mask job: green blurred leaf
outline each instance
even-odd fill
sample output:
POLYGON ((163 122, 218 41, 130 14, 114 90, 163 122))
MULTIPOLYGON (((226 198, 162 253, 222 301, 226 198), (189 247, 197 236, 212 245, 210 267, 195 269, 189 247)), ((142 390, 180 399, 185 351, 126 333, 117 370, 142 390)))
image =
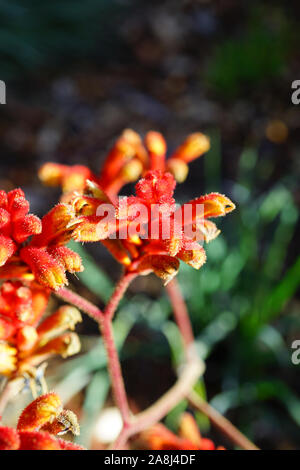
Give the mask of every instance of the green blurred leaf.
POLYGON ((76 243, 72 241, 69 243, 69 247, 80 255, 83 260, 84 268, 85 268, 83 272, 79 273, 79 278, 86 287, 92 292, 103 300, 104 302, 108 301, 113 291, 113 286, 112 282, 103 270, 96 264, 92 258, 80 243, 76 243))

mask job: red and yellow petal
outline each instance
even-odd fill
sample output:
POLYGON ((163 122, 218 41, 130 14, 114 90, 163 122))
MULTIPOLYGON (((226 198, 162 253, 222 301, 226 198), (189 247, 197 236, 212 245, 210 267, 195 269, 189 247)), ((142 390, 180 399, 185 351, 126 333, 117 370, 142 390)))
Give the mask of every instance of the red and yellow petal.
POLYGON ((45 250, 41 248, 37 248, 29 246, 22 249, 20 255, 23 261, 29 265, 35 277, 36 281, 46 287, 56 290, 68 283, 67 279, 65 275, 65 270, 63 266, 45 250))
MULTIPOLYGON (((217 193, 210 193, 188 202, 182 207, 190 206, 192 210, 187 212, 192 214, 184 219, 185 224, 193 223, 198 219, 223 216, 235 209, 235 204, 227 197, 221 194, 217 193)), ((181 208, 177 210, 181 210, 181 208)))
POLYGON ((9 376, 16 370, 17 362, 17 350, 4 341, 0 341, 0 374, 7 376, 9 376))
POLYGON ((77 323, 82 321, 81 315, 78 309, 72 306, 66 305, 61 307, 54 313, 46 318, 37 328, 37 332, 40 340, 44 342, 47 341, 69 329, 74 330, 77 323))
POLYGON ((18 421, 17 428, 20 431, 32 431, 37 430, 45 424, 52 421, 61 413, 63 409, 61 400, 59 396, 53 392, 46 394, 42 395, 30 403, 23 411, 20 416, 18 421))
POLYGON ((145 255, 138 264, 136 269, 140 274, 145 275, 152 271, 159 277, 164 281, 164 285, 168 284, 176 275, 178 271, 179 267, 179 261, 174 257, 166 255, 160 254, 155 255, 145 255))
POLYGON ((84 268, 83 267, 81 257, 75 252, 68 248, 64 246, 54 246, 47 250, 50 255, 54 258, 63 266, 65 270, 71 273, 78 272, 82 272, 84 268))
POLYGON ((204 249, 197 242, 189 241, 187 243, 186 241, 184 246, 177 255, 178 258, 183 261, 187 264, 196 269, 200 269, 206 261, 206 254, 204 249))

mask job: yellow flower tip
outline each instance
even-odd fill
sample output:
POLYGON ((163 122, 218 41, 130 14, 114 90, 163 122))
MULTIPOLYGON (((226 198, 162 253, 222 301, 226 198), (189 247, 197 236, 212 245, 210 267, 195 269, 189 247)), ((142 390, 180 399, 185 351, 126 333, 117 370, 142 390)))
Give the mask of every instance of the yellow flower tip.
POLYGON ((159 277, 164 281, 164 285, 167 285, 176 275, 178 271, 179 267, 179 261, 174 257, 166 255, 146 255, 141 261, 138 266, 138 271, 142 274, 147 274, 152 271, 159 277))
POLYGON ((49 394, 42 395, 32 402, 25 408, 20 416, 17 426, 18 431, 32 431, 37 430, 45 424, 54 420, 63 410, 62 403, 59 396, 53 392, 47 393, 49 394))
POLYGON ((19 329, 17 335, 17 339, 18 349, 21 351, 27 351, 33 348, 38 338, 38 336, 37 332, 35 328, 31 326, 24 326, 23 328, 19 329))
POLYGON ((78 335, 75 333, 71 333, 64 335, 61 342, 62 346, 62 347, 60 351, 60 355, 64 358, 74 355, 80 352, 81 346, 81 344, 78 335))
POLYGON ((40 339, 43 343, 69 329, 74 330, 77 323, 82 321, 82 317, 78 309, 72 306, 66 305, 61 307, 53 314, 48 317, 38 326, 37 331, 38 335, 40 339))
POLYGON ((174 177, 178 183, 181 183, 185 181, 187 177, 189 169, 187 164, 182 160, 178 158, 172 158, 167 161, 167 163, 168 171, 173 174, 174 177))
POLYGON ((179 158, 187 163, 199 157, 205 153, 210 149, 210 139, 205 135, 201 133, 194 133, 189 135, 182 145, 176 150, 172 158, 179 158))
POLYGON ((41 167, 38 172, 38 175, 41 181, 45 184, 51 186, 55 186, 60 185, 63 174, 63 170, 61 165, 54 163, 48 162, 41 167))
POLYGON ((6 376, 9 376, 15 371, 17 363, 17 350, 13 347, 9 346, 6 342, 2 341, 0 343, 0 374, 2 374, 6 376))
POLYGON ((125 255, 121 258, 120 257, 120 262, 125 266, 130 266, 131 264, 131 260, 129 256, 125 255))
POLYGON ((140 176, 141 175, 143 170, 143 166, 140 160, 136 158, 133 158, 133 159, 126 163, 122 169, 121 174, 122 174, 122 178, 127 182, 133 182, 137 180, 140 176))
POLYGON ((132 144, 134 145, 138 145, 141 144, 142 141, 138 133, 136 132, 132 129, 128 128, 129 129, 125 129, 122 133, 122 137, 132 144))
POLYGON ((86 182, 86 176, 83 174, 74 172, 69 174, 65 177, 63 178, 63 182, 62 189, 64 193, 68 193, 74 191, 81 191, 84 189, 86 182))
POLYGON ((141 245, 142 243, 142 241, 138 235, 137 234, 130 237, 130 242, 136 245, 141 245))
POLYGON ((221 194, 218 194, 218 199, 220 204, 222 205, 224 214, 222 215, 226 215, 228 213, 232 212, 236 207, 234 203, 226 196, 221 194))
POLYGON ((180 251, 178 255, 179 259, 180 259, 190 266, 197 270, 199 269, 205 264, 206 260, 206 254, 204 248, 199 245, 195 242, 193 242, 191 247, 185 248, 180 251))
POLYGON ((158 155, 165 155, 167 148, 166 142, 164 138, 161 133, 154 131, 150 131, 146 134, 145 141, 146 146, 150 153, 158 155))
POLYGON ((200 447, 201 443, 202 437, 195 419, 190 413, 186 412, 182 414, 180 421, 179 429, 179 433, 181 437, 187 439, 195 445, 200 447))

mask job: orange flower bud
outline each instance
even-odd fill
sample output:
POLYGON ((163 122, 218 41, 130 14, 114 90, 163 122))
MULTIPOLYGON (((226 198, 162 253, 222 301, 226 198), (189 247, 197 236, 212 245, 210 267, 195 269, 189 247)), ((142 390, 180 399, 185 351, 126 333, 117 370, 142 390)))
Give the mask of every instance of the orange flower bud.
POLYGON ((150 170, 158 170, 165 171, 165 158, 167 147, 166 142, 163 136, 159 132, 151 131, 146 134, 145 141, 146 146, 149 152, 150 160, 150 170))
POLYGON ((121 171, 121 179, 123 180, 123 184, 136 181, 140 176, 142 174, 143 166, 141 162, 138 158, 134 158, 124 165, 121 171))
POLYGON ((44 312, 48 303, 50 294, 50 289, 45 289, 45 287, 39 285, 39 284, 32 282, 30 285, 30 287, 32 295, 32 306, 34 318, 32 321, 32 324, 35 325, 39 320, 41 316, 44 312))
POLYGON ((174 153, 171 158, 177 158, 181 159, 187 163, 201 156, 210 149, 210 141, 208 137, 201 133, 193 133, 195 134, 190 134, 180 147, 174 153))
POLYGON ((29 404, 23 411, 20 416, 18 421, 17 428, 20 431, 32 431, 40 429, 43 425, 54 420, 62 411, 62 403, 58 395, 52 392, 47 394, 42 395, 29 404))
POLYGON ((9 346, 8 344, 4 342, 0 342, 0 374, 9 376, 11 373, 15 371, 17 362, 17 350, 13 347, 9 346))
POLYGON ((82 272, 84 268, 83 269, 81 258, 77 253, 68 248, 64 246, 59 246, 48 249, 48 251, 52 257, 62 264, 65 270, 71 273, 78 272, 82 272))
POLYGON ((58 204, 45 215, 42 219, 42 233, 38 235, 34 236, 31 246, 42 247, 47 247, 50 243, 54 244, 58 244, 65 243, 71 239, 71 231, 67 228, 69 223, 74 219, 75 215, 73 208, 67 204, 58 204))
POLYGON ((189 440, 194 444, 198 446, 200 446, 202 441, 202 437, 195 419, 194 418, 190 413, 185 412, 181 415, 179 427, 179 433, 181 437, 189 440))
POLYGON ((49 356, 53 354, 58 354, 65 358, 77 354, 80 350, 81 346, 80 341, 76 333, 66 333, 62 335, 51 340, 44 345, 40 347, 35 351, 35 355, 32 357, 33 361, 40 358, 45 356, 45 357, 49 356))
POLYGON ((93 175, 91 171, 86 167, 82 165, 76 165, 69 167, 66 171, 62 181, 62 186, 63 192, 79 191, 79 192, 83 191, 86 183, 86 179, 93 179, 93 175))
POLYGON ((40 340, 42 339, 43 343, 69 329, 74 330, 77 323, 82 321, 81 315, 78 309, 68 305, 66 305, 59 308, 56 312, 45 319, 37 328, 37 332, 40 340))
POLYGON ((35 328, 31 326, 26 326, 24 327, 19 329, 17 333, 17 344, 19 351, 27 351, 33 348, 38 338, 38 336, 35 328))
POLYGON ((59 164, 50 162, 49 162, 45 164, 39 169, 38 175, 41 181, 45 184, 51 186, 56 186, 61 184, 64 173, 67 167, 64 165, 59 164))
POLYGON ((26 247, 21 250, 20 255, 23 260, 29 265, 35 277, 36 281, 45 286, 54 290, 56 290, 68 283, 63 266, 55 259, 45 250, 41 248, 30 247, 26 247))
POLYGON ((194 242, 188 242, 184 248, 177 254, 178 258, 185 262, 187 264, 191 266, 196 269, 200 269, 202 266, 206 261, 206 254, 204 249, 198 243, 194 242))
POLYGON ((75 191, 82 191, 84 188, 86 180, 93 178, 92 172, 86 167, 82 165, 75 165, 70 167, 65 165, 49 162, 42 166, 39 171, 39 177, 43 183, 50 186, 54 186, 61 185, 64 192, 75 191))
POLYGON ((172 174, 178 183, 180 183, 184 182, 187 177, 189 169, 187 164, 182 160, 178 158, 172 158, 167 161, 167 167, 168 171, 172 174))
POLYGON ((137 270, 142 274, 148 274, 149 271, 152 271, 159 277, 164 280, 164 285, 168 284, 174 277, 177 273, 179 268, 179 261, 175 258, 170 256, 164 255, 145 255, 142 259, 138 266, 137 270))
POLYGON ((204 218, 212 217, 216 217, 223 216, 235 209, 235 204, 227 197, 221 194, 217 193, 212 193, 202 196, 189 202, 188 204, 196 205, 199 204, 199 205, 203 204, 204 210, 204 215, 203 213, 204 218))

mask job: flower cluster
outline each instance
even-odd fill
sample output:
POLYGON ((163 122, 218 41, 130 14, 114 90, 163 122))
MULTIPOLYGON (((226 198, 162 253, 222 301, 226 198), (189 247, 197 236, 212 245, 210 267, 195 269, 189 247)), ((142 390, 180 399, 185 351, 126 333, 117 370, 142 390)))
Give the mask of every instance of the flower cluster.
POLYGON ((49 292, 35 282, 25 284, 20 281, 7 281, 2 284, 0 292, 0 374, 12 378, 31 371, 35 367, 54 354, 59 354, 64 357, 77 353, 80 349, 79 337, 75 333, 67 331, 69 329, 73 330, 77 322, 81 321, 81 314, 75 307, 67 306, 60 307, 57 311, 40 322, 48 302, 49 292))
POLYGON ((71 206, 64 204, 58 204, 40 220, 36 215, 29 214, 29 203, 21 189, 16 189, 8 193, 0 190, 0 279, 18 279, 35 280, 45 287, 55 290, 67 283, 66 271, 73 273, 82 270, 81 260, 78 255, 65 246, 72 236, 72 230, 67 226, 74 217, 71 206))
POLYGON ((176 181, 170 173, 164 173, 160 170, 147 171, 144 177, 136 185, 136 195, 120 199, 115 205, 96 183, 87 182, 88 195, 75 195, 70 202, 77 215, 76 223, 72 235, 76 241, 85 242, 101 241, 111 252, 113 256, 129 270, 141 273, 147 273, 152 270, 167 282, 177 273, 180 259, 198 270, 206 260, 205 251, 199 242, 208 242, 214 239, 219 233, 217 226, 207 218, 222 216, 233 210, 235 206, 227 197, 217 193, 213 193, 200 197, 177 208, 173 197, 176 181), (112 208, 111 216, 106 216, 108 208, 112 208), (200 214, 196 207, 202 208, 200 214), (167 223, 166 232, 163 228, 167 223))
POLYGON ((70 431, 75 435, 79 435, 79 427, 76 416, 72 411, 67 410, 63 410, 62 404, 58 395, 54 393, 49 393, 39 397, 28 405, 20 415, 16 429, 4 426, 0 426, 0 450, 84 450, 84 448, 63 439, 54 437, 58 434, 63 434, 70 431))
POLYGON ((85 167, 69 167, 50 163, 45 165, 40 172, 41 179, 48 184, 60 184, 68 193, 63 199, 68 202, 76 216, 69 226, 73 228, 72 237, 76 242, 92 242, 101 241, 116 259, 130 271, 145 274, 153 271, 167 283, 177 274, 180 260, 199 270, 207 258, 201 243, 212 241, 220 232, 209 218, 222 216, 233 210, 235 206, 230 199, 220 193, 211 193, 189 202, 178 208, 173 197, 176 181, 181 182, 186 178, 188 171, 187 163, 200 156, 210 148, 209 139, 201 133, 191 134, 179 148, 167 160, 166 156, 167 146, 162 134, 153 131, 148 132, 143 143, 141 138, 133 130, 125 130, 108 155, 99 176, 93 174, 85 167), (118 193, 124 184, 136 180, 140 175, 144 175, 136 185, 136 196, 117 198, 118 193), (163 230, 166 223, 168 224, 167 233, 163 230))
POLYGON ((168 429, 163 424, 158 424, 154 426, 149 430, 143 433, 141 437, 143 443, 149 450, 226 450, 221 446, 216 447, 212 440, 202 437, 195 420, 192 415, 188 413, 184 413, 181 418, 178 435, 175 434, 168 429))

